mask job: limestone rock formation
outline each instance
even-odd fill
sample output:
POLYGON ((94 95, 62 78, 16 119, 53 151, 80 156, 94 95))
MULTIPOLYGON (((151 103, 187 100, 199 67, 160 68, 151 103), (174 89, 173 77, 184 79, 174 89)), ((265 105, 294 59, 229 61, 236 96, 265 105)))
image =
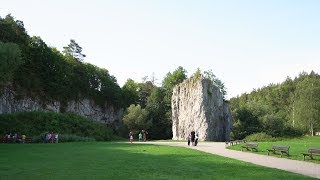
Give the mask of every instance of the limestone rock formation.
POLYGON ((111 106, 105 106, 105 110, 95 104, 94 101, 88 99, 84 99, 77 101, 71 101, 66 103, 66 105, 62 105, 59 101, 54 101, 43 103, 37 99, 32 99, 27 97, 19 98, 14 97, 15 92, 8 89, 5 89, 0 95, 0 114, 19 112, 41 111, 48 112, 71 112, 112 126, 117 126, 121 119, 123 112, 120 108, 120 110, 115 109, 111 106))
POLYGON ((192 78, 186 80, 173 89, 172 102, 172 121, 173 140, 186 140, 190 131, 194 131, 199 135, 199 140, 210 141, 225 141, 230 139, 230 131, 232 124, 232 117, 230 109, 227 103, 223 100, 223 96, 218 87, 214 85, 212 81, 201 76, 198 79, 192 78))

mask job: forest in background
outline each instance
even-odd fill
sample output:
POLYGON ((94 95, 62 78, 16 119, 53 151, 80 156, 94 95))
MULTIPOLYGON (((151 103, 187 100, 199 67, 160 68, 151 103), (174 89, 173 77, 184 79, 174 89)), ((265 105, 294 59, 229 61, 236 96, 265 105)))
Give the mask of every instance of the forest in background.
POLYGON ((255 90, 250 93, 245 93, 238 97, 231 98, 229 104, 232 111, 234 120, 232 132, 232 136, 236 139, 241 139, 251 134, 263 132, 274 137, 298 136, 305 133, 310 135, 314 135, 316 131, 320 131, 320 76, 312 71, 311 73, 302 73, 297 77, 293 79, 288 77, 283 83, 277 84, 271 84, 265 87, 255 90))
MULTIPOLYGON (((127 109, 123 119, 124 125, 120 134, 125 135, 130 130, 138 131, 144 129, 148 131, 151 139, 167 139, 172 137, 171 120, 171 98, 173 87, 187 78, 187 71, 182 67, 178 67, 175 71, 167 73, 160 86, 155 84, 155 77, 146 77, 139 83, 129 78, 123 87, 119 86, 115 77, 109 74, 107 69, 97 67, 84 61, 85 56, 80 45, 76 41, 71 39, 69 44, 65 46, 63 52, 59 52, 56 48, 47 46, 45 42, 38 36, 29 37, 22 21, 14 19, 10 14, 0 19, 0 91, 5 88, 15 91, 17 97, 29 97, 39 98, 44 102, 56 100, 63 104, 71 100, 76 100, 85 98, 92 99, 103 108, 106 104, 119 109, 127 109)), ((233 139, 241 139, 251 134, 263 132, 274 137, 291 136, 296 136, 307 132, 312 134, 319 129, 319 104, 320 86, 319 75, 313 72, 309 74, 303 73, 293 80, 289 78, 283 83, 275 85, 271 85, 231 99, 229 103, 234 117, 234 126, 232 130, 233 139)), ((210 70, 202 72, 198 69, 192 76, 202 75, 210 79, 217 85, 224 96, 227 92, 223 82, 210 70)))

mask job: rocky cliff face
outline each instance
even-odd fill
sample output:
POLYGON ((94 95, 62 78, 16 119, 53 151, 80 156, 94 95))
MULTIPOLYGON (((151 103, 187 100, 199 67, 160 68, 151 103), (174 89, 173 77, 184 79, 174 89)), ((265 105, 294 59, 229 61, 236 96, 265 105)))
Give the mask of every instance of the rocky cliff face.
POLYGON ((123 113, 122 110, 115 110, 112 106, 108 106, 104 109, 96 105, 93 101, 88 99, 84 99, 77 101, 71 101, 66 103, 66 105, 62 105, 59 101, 55 101, 43 103, 37 99, 33 99, 24 97, 19 99, 15 97, 15 92, 8 89, 5 89, 0 95, 0 114, 12 113, 17 112, 41 111, 48 112, 69 112, 77 114, 107 124, 111 126, 115 126, 119 123, 123 113))
POLYGON ((230 131, 232 124, 232 117, 230 109, 227 103, 223 101, 222 93, 219 90, 210 80, 200 77, 196 80, 191 78, 178 85, 173 89, 172 102, 172 119, 173 123, 172 128, 174 140, 185 140, 191 131, 198 132, 199 140, 212 141, 225 141, 230 139, 230 131))

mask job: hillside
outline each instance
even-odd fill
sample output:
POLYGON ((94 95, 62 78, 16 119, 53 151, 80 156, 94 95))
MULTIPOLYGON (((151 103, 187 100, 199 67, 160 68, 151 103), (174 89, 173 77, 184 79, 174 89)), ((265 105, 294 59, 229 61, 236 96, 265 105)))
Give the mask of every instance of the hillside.
POLYGON ((314 135, 316 131, 320 131, 320 76, 312 71, 310 74, 302 73, 294 79, 287 78, 283 83, 270 85, 256 90, 248 94, 242 94, 241 96, 230 99, 230 107, 233 113, 234 121, 234 127, 232 131, 235 138, 243 138, 250 134, 258 132, 264 132, 275 137, 297 135, 297 134, 306 133, 314 135))

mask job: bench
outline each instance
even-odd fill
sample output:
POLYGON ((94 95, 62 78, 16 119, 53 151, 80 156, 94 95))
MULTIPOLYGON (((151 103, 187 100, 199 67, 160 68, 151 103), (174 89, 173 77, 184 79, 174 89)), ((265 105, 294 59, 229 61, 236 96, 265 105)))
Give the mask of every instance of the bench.
POLYGON ((308 156, 312 159, 313 159, 313 156, 320 156, 320 148, 309 148, 308 151, 308 153, 302 153, 303 157, 304 155, 304 159, 305 161, 305 157, 308 156))
POLYGON ((32 137, 26 137, 25 139, 25 143, 32 143, 32 137))
POLYGON ((281 157, 282 157, 283 154, 287 154, 285 155, 289 156, 289 150, 290 146, 284 146, 274 145, 271 149, 267 149, 268 153, 268 155, 269 157, 269 153, 272 152, 273 152, 274 155, 276 152, 277 151, 281 152, 280 158, 281 157))
MULTIPOLYGON (((22 139, 20 139, 20 141, 15 140, 11 138, 1 137, 0 138, 0 143, 22 143, 22 139)), ((31 137, 26 137, 25 139, 25 143, 32 143, 32 139, 34 138, 31 137)))
POLYGON ((244 143, 247 141, 245 140, 235 140, 233 141, 227 141, 225 142, 227 146, 230 145, 231 146, 239 144, 243 142, 244 143))
POLYGON ((258 151, 257 147, 258 149, 258 144, 257 143, 249 142, 247 143, 245 143, 245 144, 241 146, 241 151, 243 151, 243 147, 244 148, 248 150, 251 149, 251 152, 254 148, 257 152, 258 151))

